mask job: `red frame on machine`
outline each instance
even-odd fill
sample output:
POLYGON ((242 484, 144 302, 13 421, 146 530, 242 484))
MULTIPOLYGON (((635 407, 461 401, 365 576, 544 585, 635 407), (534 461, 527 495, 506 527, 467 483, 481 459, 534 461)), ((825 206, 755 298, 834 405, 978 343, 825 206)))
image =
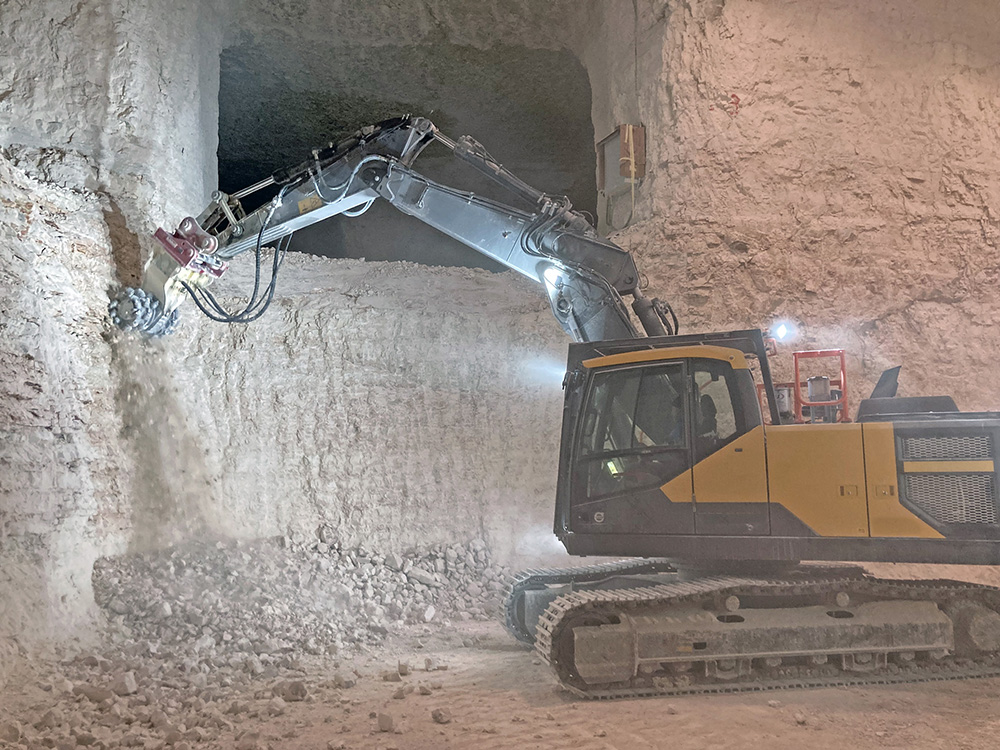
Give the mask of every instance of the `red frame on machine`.
MULTIPOLYGON (((774 383, 775 390, 782 388, 791 388, 793 392, 794 413, 793 414, 795 423, 805 423, 802 412, 804 407, 838 407, 836 422, 850 422, 848 403, 847 375, 845 349, 830 349, 826 350, 799 351, 793 353, 794 382, 774 383), (833 358, 839 358, 839 378, 831 378, 830 387, 839 389, 841 394, 838 399, 826 401, 810 401, 802 395, 806 384, 801 380, 800 369, 800 359, 833 358)), ((763 385, 758 384, 758 396, 761 402, 762 413, 767 414, 763 385)))
POLYGON ((836 422, 849 422, 847 381, 845 349, 830 349, 828 350, 800 351, 793 353, 795 418, 797 422, 803 422, 802 407, 824 407, 831 406, 838 407, 836 422), (840 388, 841 394, 839 398, 833 400, 812 402, 802 396, 802 384, 800 376, 800 360, 826 358, 835 357, 839 358, 840 368, 839 379, 831 379, 830 386, 840 388))

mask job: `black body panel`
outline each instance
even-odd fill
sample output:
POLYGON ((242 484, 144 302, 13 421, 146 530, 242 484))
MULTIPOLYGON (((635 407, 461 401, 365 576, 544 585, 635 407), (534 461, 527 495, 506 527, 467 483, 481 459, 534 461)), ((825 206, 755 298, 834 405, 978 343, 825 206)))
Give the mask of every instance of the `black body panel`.
POLYGON ((877 421, 878 416, 925 415, 932 413, 945 413, 952 417, 959 411, 952 397, 948 396, 927 396, 923 397, 896 397, 872 398, 861 400, 856 422, 877 421))

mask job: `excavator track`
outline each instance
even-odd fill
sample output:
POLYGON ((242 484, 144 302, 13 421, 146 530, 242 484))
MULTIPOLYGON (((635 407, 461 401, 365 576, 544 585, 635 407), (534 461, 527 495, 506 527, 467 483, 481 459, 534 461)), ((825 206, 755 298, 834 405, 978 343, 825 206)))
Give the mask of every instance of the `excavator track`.
POLYGON ((596 583, 611 577, 625 575, 645 575, 674 572, 675 568, 666 560, 648 559, 632 559, 570 568, 528 569, 520 572, 510 579, 504 593, 501 606, 501 618, 507 630, 519 641, 526 644, 534 644, 535 636, 533 630, 526 627, 523 621, 523 613, 520 606, 521 598, 526 591, 557 585, 571 584, 575 585, 596 583))
POLYGON ((712 576, 639 588, 573 591, 554 600, 538 620, 535 648, 552 667, 563 686, 579 697, 595 699, 744 692, 799 688, 918 682, 1000 676, 1000 588, 949 581, 892 581, 864 575, 828 575, 818 568, 803 578, 767 578, 712 576), (751 631, 757 616, 773 624, 762 629, 764 650, 712 653, 715 644, 751 631))

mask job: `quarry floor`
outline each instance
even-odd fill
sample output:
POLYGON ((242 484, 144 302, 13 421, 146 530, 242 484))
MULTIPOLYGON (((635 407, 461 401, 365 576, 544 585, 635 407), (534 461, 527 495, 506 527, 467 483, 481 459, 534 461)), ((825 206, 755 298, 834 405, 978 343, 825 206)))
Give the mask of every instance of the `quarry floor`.
MULTIPOLYGON (((646 748, 888 748, 994 748, 1000 725, 996 709, 1000 680, 975 680, 901 686, 773 692, 764 694, 596 702, 578 701, 560 689, 533 653, 513 643, 498 624, 477 622, 442 628, 413 627, 339 664, 338 674, 356 674, 357 684, 346 689, 332 686, 333 663, 316 661, 304 669, 308 693, 304 700, 287 702, 277 710, 266 680, 251 687, 242 705, 226 713, 233 725, 203 743, 174 739, 172 746, 258 750, 273 748, 408 750, 451 748, 573 748, 577 750, 642 750, 646 748), (414 670, 395 683, 383 680, 384 673, 395 673, 401 660, 414 670), (436 709, 446 712, 450 720, 439 724, 431 715, 436 709), (446 669, 425 672, 427 657, 446 669), (378 730, 386 715, 391 716, 393 731, 378 730)), ((0 711, 0 724, 13 719, 25 727, 40 720, 54 703, 52 686, 40 671, 7 692, 0 711)), ((96 721, 105 726, 115 721, 113 708, 96 721)), ((147 741, 139 747, 164 747, 164 741, 147 741)), ((43 747, 25 740, 10 747, 43 747)), ((77 736, 85 735, 88 726, 78 721, 77 736)), ((76 705, 88 703, 84 696, 77 696, 76 705)))

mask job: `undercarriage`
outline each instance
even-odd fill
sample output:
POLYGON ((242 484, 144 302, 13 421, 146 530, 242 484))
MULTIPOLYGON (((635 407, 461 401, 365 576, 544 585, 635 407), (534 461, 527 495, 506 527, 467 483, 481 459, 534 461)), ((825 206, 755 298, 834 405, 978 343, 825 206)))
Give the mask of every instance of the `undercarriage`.
POLYGON ((530 640, 567 690, 584 698, 613 698, 650 695, 733 692, 802 687, 937 680, 1000 675, 1000 588, 951 581, 895 581, 872 577, 859 568, 804 565, 773 575, 704 574, 654 560, 615 563, 575 569, 526 572, 511 583, 503 612, 508 629, 522 641, 530 640))

